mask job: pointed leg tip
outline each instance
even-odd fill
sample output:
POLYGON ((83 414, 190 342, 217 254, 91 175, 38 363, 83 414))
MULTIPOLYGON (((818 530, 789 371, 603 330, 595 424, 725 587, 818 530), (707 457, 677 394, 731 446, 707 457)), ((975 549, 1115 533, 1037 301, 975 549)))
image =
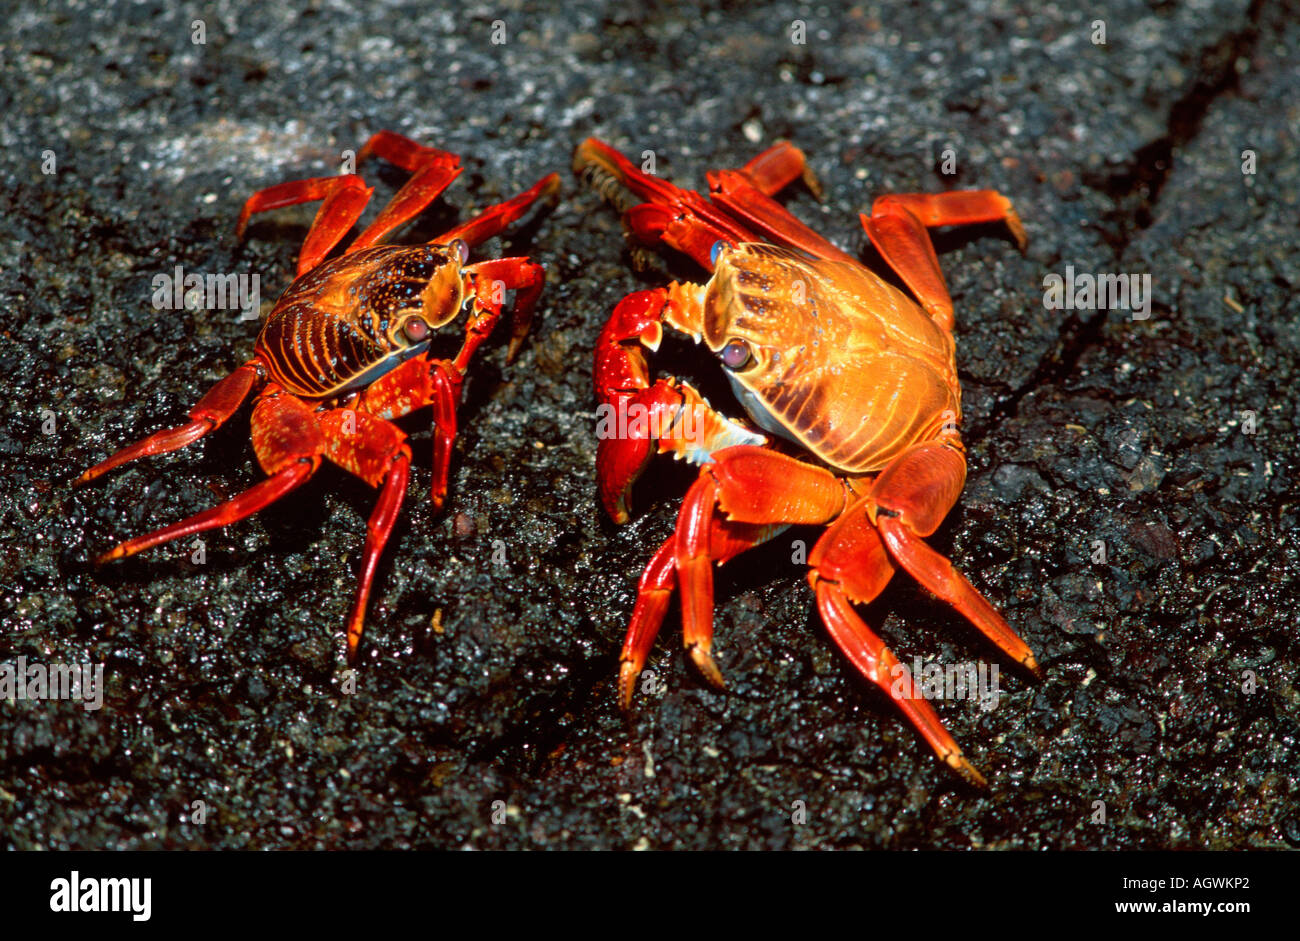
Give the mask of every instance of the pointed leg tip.
POLYGON ((640 674, 640 669, 634 664, 626 661, 620 664, 618 683, 618 698, 620 710, 626 714, 631 712, 633 698, 635 691, 636 681, 640 674))
POLYGON ((99 478, 113 469, 115 465, 106 460, 86 469, 72 481, 71 485, 73 488, 82 486, 99 478))
POLYGON ((1026 251, 1028 243, 1027 233, 1018 215, 1013 210, 1009 210, 1006 219, 1006 223, 1021 253, 1026 251))
POLYGON ((988 783, 985 777, 958 751, 945 756, 945 762, 961 777, 971 785, 981 790, 988 790, 988 783))
POLYGON ((726 682, 709 649, 699 644, 689 646, 689 656, 699 671, 712 686, 719 690, 726 690, 726 682))
POLYGON ((824 202, 824 189, 820 180, 810 168, 805 168, 801 176, 805 185, 818 202, 824 202))
POLYGON ((1032 652, 1029 652, 1021 663, 1037 680, 1042 681, 1046 679, 1046 674, 1044 669, 1037 661, 1032 652))
POLYGON ((359 653, 359 647, 362 635, 362 625, 354 622, 349 624, 347 633, 345 657, 349 667, 356 663, 359 653))
POLYGON ((122 558, 128 554, 125 548, 127 544, 122 544, 113 549, 99 555, 93 561, 94 565, 99 566, 107 564, 122 558))

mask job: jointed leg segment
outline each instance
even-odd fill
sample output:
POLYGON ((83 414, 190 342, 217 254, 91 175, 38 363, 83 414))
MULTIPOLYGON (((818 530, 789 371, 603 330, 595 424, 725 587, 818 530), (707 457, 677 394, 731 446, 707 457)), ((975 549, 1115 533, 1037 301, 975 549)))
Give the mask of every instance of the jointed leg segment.
POLYGON ((104 461, 83 472, 74 482, 74 486, 87 483, 120 466, 141 457, 164 454, 184 447, 219 427, 239 408, 251 389, 262 381, 262 370, 257 360, 253 360, 233 372, 210 389, 189 413, 190 421, 184 425, 158 432, 139 442, 122 449, 104 461))
MULTIPOLYGON (((252 214, 323 199, 300 252, 297 275, 301 276, 314 268, 339 242, 359 219, 374 190, 354 173, 330 177, 319 177, 277 184, 254 193, 245 203, 236 230, 237 238, 242 236, 252 214)), ((385 235, 416 216, 439 196, 461 172, 458 156, 447 152, 423 146, 392 132, 381 131, 370 138, 358 156, 358 162, 373 153, 414 174, 380 214, 346 250, 352 252, 378 244, 385 235)))
POLYGON ((909 451, 883 471, 865 494, 824 470, 763 448, 740 446, 717 451, 683 501, 675 533, 660 546, 643 573, 620 664, 619 697, 626 708, 675 588, 680 587, 684 641, 692 661, 712 684, 721 687, 724 681, 712 657, 713 563, 729 559, 794 523, 830 524, 809 557, 809 578, 823 620, 836 643, 863 676, 891 696, 942 760, 972 784, 984 786, 984 779, 970 763, 895 656, 854 610, 854 605, 871 602, 886 587, 898 564, 963 614, 1007 654, 1033 671, 1037 669, 1031 650, 947 560, 924 544, 921 537, 935 530, 960 492, 966 468, 958 447, 936 440, 909 451))

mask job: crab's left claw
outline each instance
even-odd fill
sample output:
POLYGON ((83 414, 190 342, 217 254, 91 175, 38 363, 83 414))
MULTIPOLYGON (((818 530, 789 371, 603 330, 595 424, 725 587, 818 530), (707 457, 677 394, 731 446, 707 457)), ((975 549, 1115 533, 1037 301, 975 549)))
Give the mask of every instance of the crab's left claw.
POLYGON ((657 350, 663 335, 662 319, 671 304, 682 302, 687 294, 677 284, 669 288, 635 292, 624 299, 615 309, 597 343, 594 380, 599 403, 597 433, 597 471, 602 503, 615 522, 622 523, 629 519, 628 498, 633 485, 655 453, 667 453, 701 466, 718 450, 738 444, 763 445, 767 439, 715 411, 691 385, 667 376, 651 383, 644 349, 657 350))

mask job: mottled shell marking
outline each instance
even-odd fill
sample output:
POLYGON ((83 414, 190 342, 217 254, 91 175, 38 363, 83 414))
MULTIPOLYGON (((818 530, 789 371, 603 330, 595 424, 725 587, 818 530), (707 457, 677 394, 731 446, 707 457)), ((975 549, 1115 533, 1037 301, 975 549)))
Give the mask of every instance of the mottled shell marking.
POLYGON ((324 263, 294 282, 279 300, 268 317, 257 343, 273 380, 298 396, 323 399, 370 383, 384 373, 427 348, 429 342, 411 343, 402 330, 414 317, 423 320, 432 331, 456 318, 465 299, 465 279, 457 252, 441 245, 383 246, 343 255, 324 263))

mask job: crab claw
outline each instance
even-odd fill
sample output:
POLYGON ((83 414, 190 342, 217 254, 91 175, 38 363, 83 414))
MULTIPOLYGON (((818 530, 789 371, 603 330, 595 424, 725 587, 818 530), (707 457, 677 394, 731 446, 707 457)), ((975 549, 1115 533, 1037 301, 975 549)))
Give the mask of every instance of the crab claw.
POLYGON ((738 444, 763 445, 768 439, 715 411, 691 385, 665 376, 651 383, 644 350, 657 351, 663 336, 663 316, 688 298, 689 286, 673 284, 668 288, 634 292, 617 305, 597 343, 594 374, 595 390, 600 403, 597 413, 597 472, 602 503, 615 522, 622 523, 629 519, 628 501, 631 488, 655 453, 669 453, 699 466, 708 462, 715 451, 738 444))
MULTIPOLYGON (((639 417, 641 408, 648 408, 645 395, 619 396, 605 404, 610 408, 598 425, 597 468, 601 501, 614 522, 621 524, 629 519, 629 500, 631 488, 656 452, 654 439, 640 427, 639 417)), ((645 392, 652 393, 660 391, 657 387, 645 392)))
POLYGON ((632 485, 654 453, 651 437, 628 420, 650 404, 638 401, 650 390, 649 376, 643 348, 657 349, 664 333, 660 319, 665 300, 665 292, 661 289, 634 292, 618 304, 597 341, 594 374, 595 390, 599 401, 597 435, 597 467, 602 504, 617 523, 628 520, 627 498, 632 485))

